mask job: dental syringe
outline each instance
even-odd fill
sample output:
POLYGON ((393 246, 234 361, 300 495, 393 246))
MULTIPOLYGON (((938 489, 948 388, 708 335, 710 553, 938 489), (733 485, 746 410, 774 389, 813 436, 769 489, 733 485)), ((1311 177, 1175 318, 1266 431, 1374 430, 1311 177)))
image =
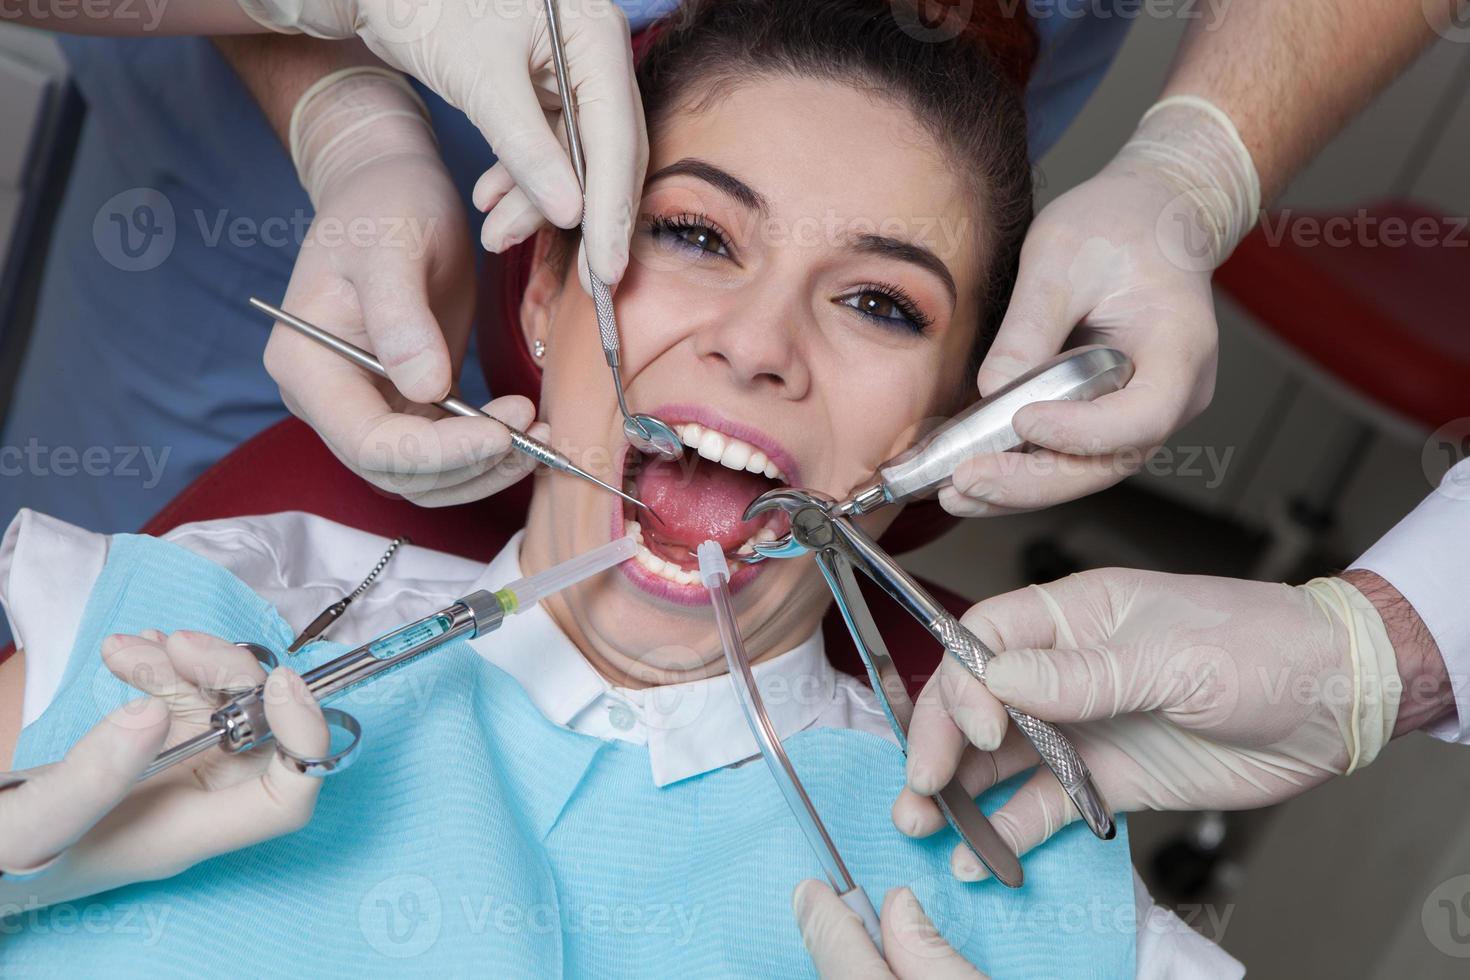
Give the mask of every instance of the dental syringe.
MULTIPOLYGON (((634 537, 626 536, 495 591, 478 590, 421 619, 405 624, 302 674, 302 679, 318 703, 325 703, 358 686, 411 663, 419 657, 458 638, 476 638, 498 629, 506 616, 524 612, 546 597, 631 558, 637 547, 634 537)), ((238 695, 213 713, 209 730, 160 753, 139 778, 144 780, 215 745, 233 753, 258 747, 273 738, 265 711, 265 687, 263 683, 238 695)), ((347 717, 358 736, 356 722, 347 717)))

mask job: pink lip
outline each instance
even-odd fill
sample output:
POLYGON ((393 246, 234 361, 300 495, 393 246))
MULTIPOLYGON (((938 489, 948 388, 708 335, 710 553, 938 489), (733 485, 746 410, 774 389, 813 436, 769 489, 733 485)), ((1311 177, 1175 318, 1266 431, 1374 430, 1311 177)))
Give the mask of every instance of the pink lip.
POLYGON ((683 422, 696 423, 749 443, 762 451, 779 468, 787 485, 800 486, 798 465, 789 452, 766 433, 749 425, 736 422, 705 406, 675 403, 659 406, 654 416, 672 424, 683 422))
MULTIPOLYGON (((798 470, 794 457, 767 434, 751 426, 735 422, 706 407, 686 404, 662 405, 653 415, 670 423, 693 422, 745 441, 764 452, 776 465, 791 485, 799 485, 794 478, 798 470)), ((696 606, 708 603, 708 590, 702 585, 686 586, 661 577, 631 560, 619 564, 618 569, 630 582, 646 593, 676 605, 696 606)), ((732 594, 751 584, 764 568, 765 562, 752 565, 733 564, 730 584, 732 594)), ((611 535, 615 539, 624 535, 624 517, 622 503, 614 501, 611 513, 611 535)), ((625 447, 617 462, 617 471, 620 480, 631 447, 625 447)))

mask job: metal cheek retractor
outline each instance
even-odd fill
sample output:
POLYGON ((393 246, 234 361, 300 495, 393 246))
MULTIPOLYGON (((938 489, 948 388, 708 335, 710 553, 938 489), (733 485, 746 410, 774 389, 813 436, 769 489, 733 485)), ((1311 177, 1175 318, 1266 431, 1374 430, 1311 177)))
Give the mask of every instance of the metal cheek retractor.
MULTIPOLYGON (((650 415, 630 413, 620 372, 620 344, 611 289, 592 271, 589 261, 587 270, 604 354, 612 373, 617 400, 622 414, 625 437, 633 447, 646 454, 655 454, 666 460, 678 460, 684 456, 684 445, 671 426, 650 415)), ((582 231, 584 246, 587 240, 585 163, 555 0, 545 0, 553 65, 559 90, 572 165, 584 200, 582 231)))
MULTIPOLYGON (((887 652, 860 592, 852 568, 860 569, 898 602, 982 684, 986 665, 995 655, 849 518, 838 513, 830 497, 793 488, 781 488, 760 496, 745 512, 746 520, 771 509, 781 509, 789 515, 792 529, 788 539, 755 544, 756 551, 767 557, 792 557, 811 550, 814 554, 878 690, 881 671, 873 663, 887 658, 887 652)), ((1006 705, 1007 714, 1056 776, 1095 836, 1110 840, 1117 832, 1111 813, 1077 750, 1054 725, 1006 705)), ((890 699, 896 693, 907 703, 907 696, 901 684, 885 691, 890 699)), ((897 716, 889 711, 898 733, 897 716)))

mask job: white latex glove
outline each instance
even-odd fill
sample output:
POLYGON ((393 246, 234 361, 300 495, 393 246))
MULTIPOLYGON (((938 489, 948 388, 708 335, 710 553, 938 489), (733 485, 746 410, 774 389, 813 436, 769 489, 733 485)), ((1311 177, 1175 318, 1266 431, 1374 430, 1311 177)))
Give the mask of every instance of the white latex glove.
MULTIPOLYGON (((893 808, 896 826, 914 836, 928 835, 944 824, 928 795, 956 774, 974 794, 1038 763, 1037 754, 1017 731, 1008 730, 1000 701, 1058 724, 1081 753, 1106 801, 1117 811, 1250 808, 1276 802, 1370 763, 1392 735, 1403 690, 1397 661, 1382 619, 1364 594, 1342 579, 1321 579, 1299 586, 1106 568, 982 601, 962 621, 998 654, 988 665, 984 686, 948 657, 921 694, 909 735, 908 785, 893 808)), ((990 819, 1017 854, 1024 854, 1076 818, 1077 812, 1054 776, 1043 766, 990 819)), ((961 846, 951 857, 956 875, 972 880, 985 874, 961 846)))
POLYGON ((807 879, 799 883, 793 894, 793 906, 802 938, 820 977, 826 980, 847 980, 851 978, 912 978, 916 980, 986 980, 982 974, 947 943, 932 924, 910 889, 898 888, 887 892, 880 915, 884 952, 880 954, 864 928, 861 919, 849 909, 826 883, 807 879))
POLYGON ((144 636, 110 636, 101 649, 103 660, 115 675, 150 695, 113 711, 73 746, 62 761, 25 772, 28 781, 0 793, 0 908, 37 907, 99 893, 126 884, 170 877, 203 860, 300 829, 311 816, 321 782, 284 764, 271 746, 238 755, 212 749, 138 785, 134 781, 163 746, 176 744, 205 730, 221 699, 199 689, 250 686, 266 681, 266 714, 276 738, 299 756, 320 756, 327 751, 330 737, 320 709, 297 674, 280 666, 267 677, 250 652, 205 634, 179 631, 167 637, 152 630, 144 636))
MULTIPOLYGON (((457 504, 491 495, 528 474, 533 464, 510 449, 509 432, 496 421, 449 416, 428 404, 448 394, 465 356, 472 331, 475 293, 473 253, 459 198, 445 171, 420 101, 400 75, 381 68, 351 68, 328 75, 303 95, 292 116, 292 157, 317 211, 293 271, 282 307, 372 352, 388 369, 393 383, 381 381, 281 324, 273 329, 264 360, 289 409, 313 427, 343 463, 377 486, 426 506, 457 504)), ((509 395, 484 407, 503 422, 524 430, 534 419, 534 406, 525 398, 509 395)))
POLYGON ((983 456, 962 464, 939 500, 949 512, 962 516, 992 515, 1039 508, 1074 499, 1114 484, 1142 466, 1150 452, 1205 408, 1213 395, 1218 339, 1209 277, 1256 221, 1260 196, 1258 174, 1229 117, 1204 100, 1179 96, 1159 103, 1144 116, 1132 138, 1098 175, 1063 194, 1040 212, 1024 240, 1018 279, 1005 317, 977 378, 981 395, 988 394, 1068 346, 1104 342, 1130 355, 1136 371, 1126 388, 1090 402, 1050 402, 1024 408, 1015 414, 1015 431, 1037 451, 983 456))
MULTIPOLYGON (((398 0, 238 0, 245 12, 270 29, 332 39, 359 37, 385 62, 410 74, 470 117, 500 160, 477 184, 473 200, 487 215, 481 238, 487 248, 497 252, 527 238, 547 220, 565 229, 576 226, 582 215, 582 199, 569 156, 560 143, 560 110, 544 8, 540 0, 507 3, 422 0, 407 5, 398 0)), ((623 277, 647 160, 647 136, 636 84, 626 16, 611 2, 573 3, 561 0, 559 10, 570 83, 576 94, 587 169, 586 259, 602 281, 613 284, 623 277)))

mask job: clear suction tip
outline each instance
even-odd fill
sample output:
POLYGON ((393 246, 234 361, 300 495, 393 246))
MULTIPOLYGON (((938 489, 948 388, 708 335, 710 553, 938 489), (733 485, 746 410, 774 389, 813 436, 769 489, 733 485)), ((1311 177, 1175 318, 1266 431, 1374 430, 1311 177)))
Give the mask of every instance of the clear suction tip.
POLYGON ((707 588, 714 588, 729 580, 730 574, 726 557, 720 545, 715 540, 706 540, 698 546, 697 555, 701 580, 707 588))

